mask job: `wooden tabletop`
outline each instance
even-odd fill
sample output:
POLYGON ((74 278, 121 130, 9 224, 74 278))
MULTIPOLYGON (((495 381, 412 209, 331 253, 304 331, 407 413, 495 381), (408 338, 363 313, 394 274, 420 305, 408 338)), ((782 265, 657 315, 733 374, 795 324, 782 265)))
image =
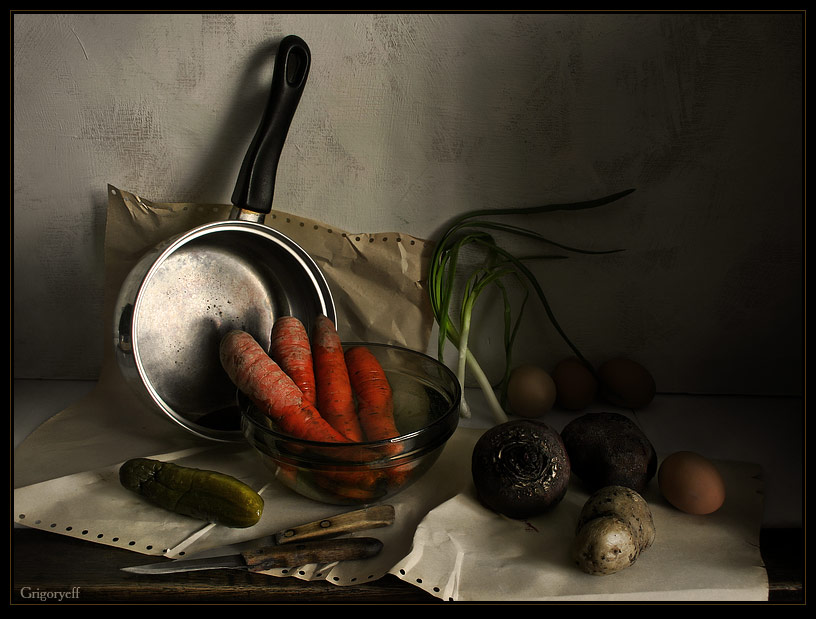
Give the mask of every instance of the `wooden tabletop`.
MULTIPOLYGON (((135 556, 132 552, 33 529, 13 529, 13 581, 12 604, 45 603, 113 604, 194 603, 359 604, 436 604, 442 601, 420 589, 391 575, 372 581, 349 586, 339 586, 323 581, 309 582, 294 578, 279 578, 233 570, 204 571, 158 576, 137 575, 121 571, 122 567, 133 565, 135 556)), ((770 581, 769 602, 803 604, 804 592, 802 585, 804 556, 803 534, 801 529, 764 529, 760 537, 762 553, 770 581)), ((159 557, 141 557, 136 563, 165 560, 159 557)))

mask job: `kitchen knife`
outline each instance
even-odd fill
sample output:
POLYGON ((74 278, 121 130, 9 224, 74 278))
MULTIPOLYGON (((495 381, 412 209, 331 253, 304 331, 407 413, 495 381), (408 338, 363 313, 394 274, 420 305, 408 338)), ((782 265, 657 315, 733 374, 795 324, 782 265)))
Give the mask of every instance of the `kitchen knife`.
POLYGON ((387 526, 394 522, 395 511, 392 505, 377 505, 336 515, 279 531, 271 536, 271 543, 259 549, 224 556, 186 559, 122 568, 124 571, 155 574, 212 569, 248 569, 252 571, 261 571, 278 567, 289 567, 311 563, 325 563, 343 560, 361 559, 373 556, 380 551, 383 543, 373 538, 365 538, 328 541, 326 538, 351 532, 387 526))
POLYGON ((395 508, 391 505, 376 505, 318 520, 295 527, 285 529, 273 534, 273 541, 277 544, 283 544, 333 536, 351 532, 387 526, 394 523, 395 515, 395 508))
POLYGON ((226 556, 183 559, 122 568, 123 571, 139 574, 167 574, 194 571, 222 569, 235 569, 258 572, 276 568, 291 567, 312 564, 323 564, 342 561, 366 559, 375 556, 381 551, 383 544, 379 539, 368 537, 323 540, 319 539, 265 547, 226 556))

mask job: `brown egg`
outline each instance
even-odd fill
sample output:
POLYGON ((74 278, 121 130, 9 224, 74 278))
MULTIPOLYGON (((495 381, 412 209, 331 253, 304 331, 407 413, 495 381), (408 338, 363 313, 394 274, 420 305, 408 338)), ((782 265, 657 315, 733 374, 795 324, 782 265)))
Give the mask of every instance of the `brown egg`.
POLYGON ((725 484, 720 472, 710 460, 696 453, 688 451, 679 451, 665 458, 658 471, 658 485, 665 499, 676 508, 686 513, 701 515, 713 513, 721 507, 725 500, 725 484))
POLYGON ((556 387, 556 400, 559 406, 567 410, 575 411, 584 409, 594 401, 598 390, 598 382, 592 371, 581 361, 576 357, 570 357, 559 362, 553 370, 552 377, 556 387))
POLYGON ((550 410, 555 403, 556 395, 556 386, 550 374, 540 367, 532 364, 525 364, 516 367, 511 371, 508 382, 507 396, 510 413, 516 415, 527 418, 534 418, 539 417, 550 410))
POLYGON ((624 358, 614 358, 603 363, 598 369, 598 375, 600 382, 600 391, 604 398, 614 405, 626 408, 637 409, 645 407, 652 401, 656 393, 655 381, 651 374, 640 364, 630 359, 624 358))

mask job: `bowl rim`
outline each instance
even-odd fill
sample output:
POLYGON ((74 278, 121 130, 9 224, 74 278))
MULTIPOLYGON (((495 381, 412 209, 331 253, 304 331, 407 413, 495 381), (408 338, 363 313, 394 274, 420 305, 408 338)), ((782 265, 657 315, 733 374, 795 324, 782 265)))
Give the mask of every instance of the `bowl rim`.
POLYGON ((462 390, 458 378, 451 368, 439 360, 424 352, 401 345, 383 342, 355 341, 343 341, 341 346, 345 349, 357 346, 364 346, 385 349, 389 349, 410 354, 427 361, 441 370, 443 374, 447 375, 453 388, 453 396, 452 403, 446 411, 431 423, 415 431, 392 438, 373 441, 342 443, 328 442, 297 438, 277 431, 269 427, 263 425, 248 412, 253 406, 241 391, 237 390, 236 398, 241 415, 242 425, 241 432, 246 435, 243 423, 247 422, 264 434, 277 439, 306 446, 336 449, 355 447, 375 448, 379 446, 404 443, 433 428, 442 425, 452 414, 458 417, 461 400, 462 390))

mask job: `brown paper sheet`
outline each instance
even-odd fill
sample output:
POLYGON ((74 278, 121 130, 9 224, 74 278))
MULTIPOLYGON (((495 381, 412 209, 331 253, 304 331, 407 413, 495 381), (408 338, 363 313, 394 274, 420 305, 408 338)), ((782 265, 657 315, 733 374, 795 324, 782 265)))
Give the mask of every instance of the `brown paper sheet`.
MULTIPOLYGON (((350 233, 311 219, 274 211, 264 222, 298 244, 314 259, 325 275, 335 301, 339 331, 343 339, 394 343, 420 350, 426 350, 433 321, 424 281, 431 247, 429 242, 400 232, 372 233, 350 233)), ((157 244, 203 224, 228 219, 231 207, 227 205, 209 204, 163 203, 151 201, 132 193, 109 186, 109 202, 106 235, 106 294, 117 295, 124 278, 138 259, 157 244)))

